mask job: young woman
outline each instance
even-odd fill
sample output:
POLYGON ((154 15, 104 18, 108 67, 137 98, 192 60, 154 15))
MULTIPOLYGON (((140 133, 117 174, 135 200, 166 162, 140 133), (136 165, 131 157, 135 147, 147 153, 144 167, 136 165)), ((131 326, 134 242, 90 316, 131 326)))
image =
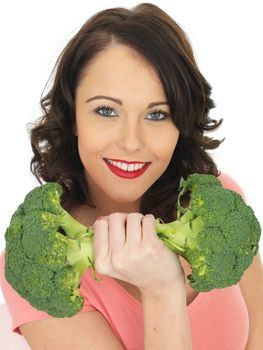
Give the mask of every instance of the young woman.
POLYGON ((176 219, 175 207, 179 179, 195 172, 219 176, 224 186, 242 193, 241 189, 230 177, 221 174, 207 151, 218 147, 222 142, 207 136, 206 132, 214 130, 223 122, 210 119, 209 112, 215 105, 210 97, 211 87, 199 71, 190 45, 185 34, 175 21, 159 8, 151 4, 141 4, 130 10, 122 8, 107 9, 91 17, 70 41, 58 59, 53 87, 41 101, 44 114, 31 129, 31 141, 34 154, 31 164, 31 170, 39 181, 57 181, 64 186, 63 205, 74 217, 87 226, 93 226, 95 232, 94 241, 95 265, 98 274, 105 278, 99 283, 94 281, 89 269, 82 278, 81 292, 85 299, 83 310, 72 318, 54 318, 34 308, 17 294, 4 278, 4 253, 1 260, 1 286, 13 320, 13 330, 23 335, 33 350, 50 349, 119 349, 138 350, 142 349, 251 350, 263 349, 263 307, 263 278, 262 265, 258 254, 238 285, 205 293, 198 293, 191 288, 186 277, 191 271, 188 263, 171 252, 156 235, 154 221, 158 217, 167 223, 176 219))

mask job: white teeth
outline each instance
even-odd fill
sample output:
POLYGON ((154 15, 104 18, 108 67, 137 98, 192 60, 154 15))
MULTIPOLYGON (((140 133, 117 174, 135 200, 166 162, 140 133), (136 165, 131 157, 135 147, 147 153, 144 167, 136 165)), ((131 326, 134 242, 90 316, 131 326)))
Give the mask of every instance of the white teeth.
POLYGON ((125 163, 117 162, 113 161, 109 159, 106 159, 108 163, 112 164, 117 167, 125 171, 131 172, 134 171, 138 170, 145 166, 146 163, 142 164, 129 164, 129 165, 125 163))

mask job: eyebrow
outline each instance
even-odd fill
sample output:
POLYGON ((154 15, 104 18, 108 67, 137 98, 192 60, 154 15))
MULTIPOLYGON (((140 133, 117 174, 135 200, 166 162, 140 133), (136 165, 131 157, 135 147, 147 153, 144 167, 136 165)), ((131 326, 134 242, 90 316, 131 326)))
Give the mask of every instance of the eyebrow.
MULTIPOLYGON (((123 105, 123 102, 119 99, 113 97, 101 95, 99 95, 88 99, 87 101, 86 99, 86 103, 87 103, 93 100, 102 99, 108 99, 113 101, 120 105, 123 105)), ((153 102, 149 103, 148 108, 151 108, 157 105, 168 105, 168 102, 164 101, 165 102, 153 102)))

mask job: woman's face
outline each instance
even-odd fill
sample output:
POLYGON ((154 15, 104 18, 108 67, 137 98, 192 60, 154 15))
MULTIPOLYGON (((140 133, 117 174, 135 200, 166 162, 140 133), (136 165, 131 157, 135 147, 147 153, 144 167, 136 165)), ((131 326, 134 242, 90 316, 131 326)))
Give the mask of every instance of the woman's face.
POLYGON ((76 90, 76 127, 75 132, 78 137, 78 149, 80 157, 85 169, 85 173, 92 199, 102 210, 106 205, 110 211, 138 211, 141 197, 158 178, 164 173, 171 159, 179 137, 179 133, 172 121, 168 104, 162 85, 154 69, 148 66, 134 51, 123 45, 116 45, 108 48, 96 56, 86 69, 85 73, 76 90), (142 175, 132 179, 120 177, 111 171, 104 158, 133 162, 150 162, 149 166, 142 175), (150 106, 153 102, 156 106, 150 106))

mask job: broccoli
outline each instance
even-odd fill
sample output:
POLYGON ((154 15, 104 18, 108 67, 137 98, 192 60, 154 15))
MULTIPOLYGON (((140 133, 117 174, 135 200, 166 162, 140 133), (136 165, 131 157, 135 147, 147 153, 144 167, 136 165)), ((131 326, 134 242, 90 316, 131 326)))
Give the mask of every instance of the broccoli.
POLYGON ((5 236, 6 241, 5 274, 8 281, 20 295, 31 303, 36 308, 42 310, 55 317, 69 317, 80 311, 83 305, 83 299, 79 291, 81 277, 88 266, 94 270, 94 260, 92 250, 92 242, 93 232, 73 218, 60 204, 60 198, 63 192, 63 187, 54 181, 37 187, 27 194, 23 202, 12 216, 10 224, 6 231, 5 236))
POLYGON ((168 247, 186 259, 190 264, 192 271, 188 278, 193 289, 200 292, 206 292, 216 288, 224 288, 239 282, 245 270, 251 263, 258 250, 261 231, 260 225, 251 207, 245 204, 241 196, 232 190, 224 189, 218 178, 212 175, 191 174, 186 180, 181 179, 179 186, 179 191, 177 206, 177 221, 165 224, 157 218, 156 232, 168 247), (190 193, 190 199, 185 209, 181 204, 181 200, 190 193))
MULTIPOLYGON (((35 188, 28 194, 12 216, 10 224, 6 231, 6 258, 5 273, 8 281, 18 293, 36 308, 42 310, 55 317, 68 317, 72 316, 81 310, 83 305, 83 298, 80 293, 81 278, 86 268, 91 268, 95 279, 97 280, 94 265, 94 258, 92 249, 93 231, 92 227, 87 228, 76 220, 61 206, 60 202, 63 189, 61 185, 54 182, 50 182, 35 188)), ((224 189, 218 179, 214 175, 192 174, 185 180, 181 178, 177 206, 177 220, 166 224, 160 219, 156 218, 156 231, 159 237, 167 247, 183 257, 190 263, 193 272, 188 276, 191 286, 198 291, 208 291, 214 288, 224 288, 237 283, 245 270, 252 262, 254 256, 258 251, 261 229, 252 209, 245 204, 241 196, 233 191, 224 189), (189 203, 183 207, 181 202, 187 203, 187 199, 189 203)))

